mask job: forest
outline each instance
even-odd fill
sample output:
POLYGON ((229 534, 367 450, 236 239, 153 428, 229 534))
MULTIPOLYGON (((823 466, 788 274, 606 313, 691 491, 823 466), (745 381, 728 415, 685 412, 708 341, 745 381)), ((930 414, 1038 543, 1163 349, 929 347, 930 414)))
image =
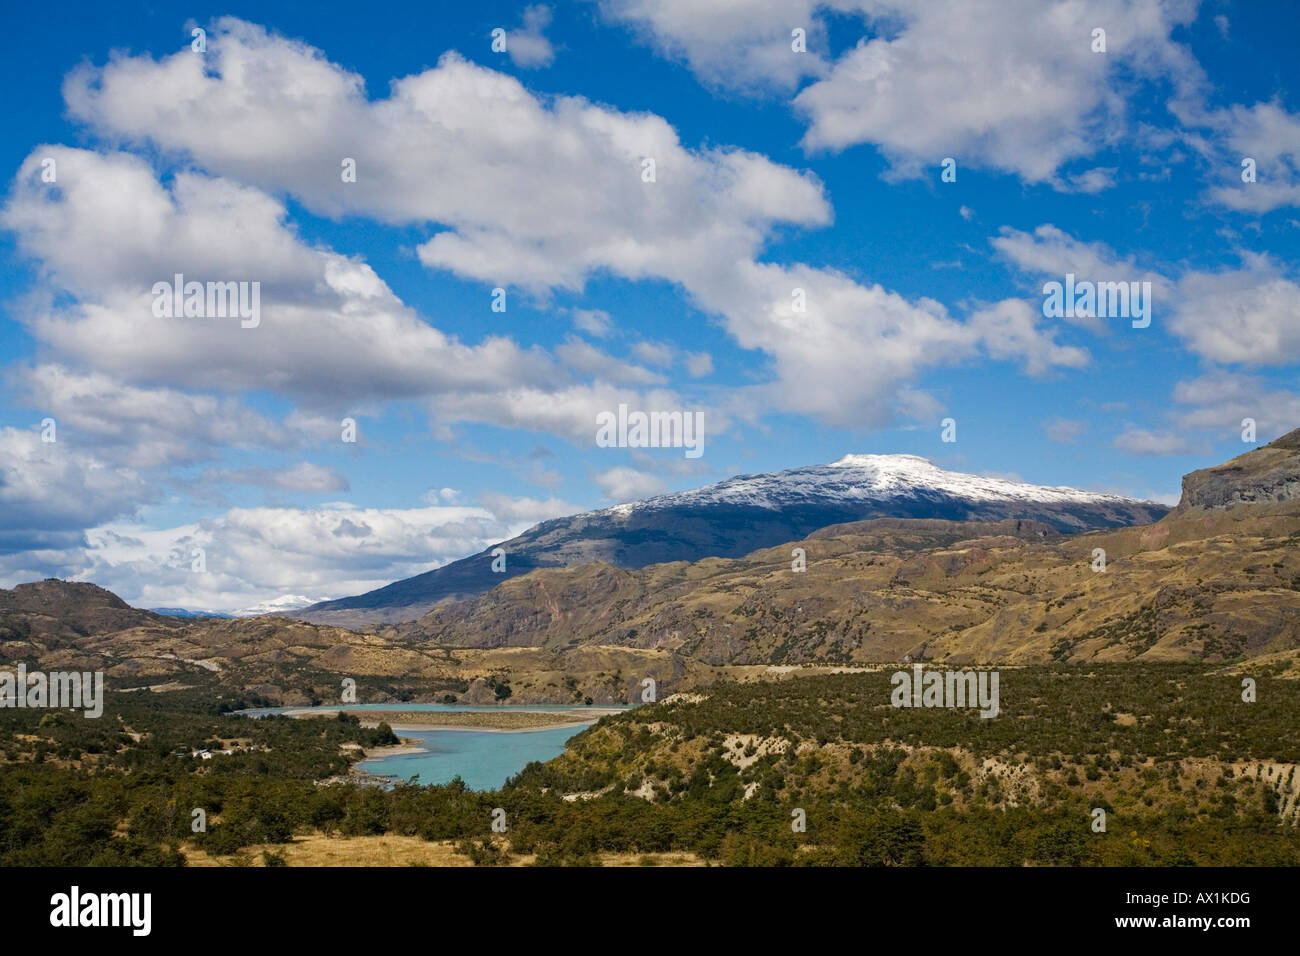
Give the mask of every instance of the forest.
POLYGON ((211 687, 156 694, 111 692, 99 721, 71 711, 0 710, 0 865, 184 865, 192 847, 220 856, 313 833, 350 837, 388 833, 456 843, 476 864, 592 865, 605 853, 686 853, 720 865, 1272 865, 1300 863, 1295 791, 1300 742, 1293 730, 1300 686, 1255 670, 1255 701, 1243 700, 1242 678, 1194 664, 1003 668, 1000 715, 990 721, 969 710, 890 707, 888 672, 729 684, 607 717, 572 740, 564 756, 531 765, 497 791, 400 783, 387 788, 347 782, 347 769, 371 748, 397 742, 389 727, 365 728, 354 718, 251 718, 230 712, 249 702, 219 699, 211 687), (495 809, 505 810, 506 833, 492 832, 495 809), (195 810, 203 811, 206 827, 194 833, 195 810))

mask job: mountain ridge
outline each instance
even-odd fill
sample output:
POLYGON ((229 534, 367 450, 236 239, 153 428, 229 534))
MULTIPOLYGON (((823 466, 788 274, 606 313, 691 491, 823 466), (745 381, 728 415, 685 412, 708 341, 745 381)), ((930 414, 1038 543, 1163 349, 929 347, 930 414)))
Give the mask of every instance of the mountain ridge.
POLYGON ((971 521, 1038 520, 1064 533, 1149 523, 1171 510, 1160 503, 1065 487, 1052 487, 948 471, 917 455, 849 454, 831 463, 727 478, 711 485, 549 520, 477 554, 360 595, 315 604, 284 615, 300 620, 346 627, 372 627, 416 620, 439 603, 476 596, 507 580, 538 569, 601 561, 623 568, 639 568, 668 561, 696 561, 710 557, 737 558, 758 549, 803 538, 828 525, 878 518, 909 518, 971 521), (497 547, 505 551, 505 572, 496 574, 491 567, 497 547))

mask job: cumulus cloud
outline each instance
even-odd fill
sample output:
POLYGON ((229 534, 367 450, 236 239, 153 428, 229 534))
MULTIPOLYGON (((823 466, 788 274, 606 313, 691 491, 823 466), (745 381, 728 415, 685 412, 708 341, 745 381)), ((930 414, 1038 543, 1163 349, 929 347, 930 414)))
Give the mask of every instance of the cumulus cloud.
POLYGON ((1239 435, 1247 418, 1255 421, 1257 437, 1263 442, 1294 429, 1300 421, 1300 394, 1272 383, 1262 377, 1215 369, 1194 378, 1179 381, 1174 388, 1173 399, 1179 407, 1175 416, 1181 428, 1209 431, 1219 437, 1239 435))
POLYGON ((411 397, 442 389, 495 388, 500 381, 541 382, 555 375, 550 358, 500 337, 469 347, 421 321, 364 262, 305 244, 286 223, 284 206, 258 189, 196 173, 180 172, 166 188, 142 159, 131 155, 43 146, 25 160, 0 220, 17 235, 20 250, 38 261, 49 280, 78 297, 75 304, 26 316, 31 333, 62 355, 121 381, 228 391, 270 388, 314 402, 411 397), (178 272, 193 281, 259 281, 262 316, 257 328, 242 328, 238 318, 160 318, 153 313, 155 282, 171 283, 178 272), (61 188, 50 191, 38 182, 40 158, 50 153, 59 160, 61 188))
POLYGON ((568 366, 585 376, 615 383, 648 385, 663 384, 666 380, 664 376, 643 367, 619 360, 583 340, 571 338, 555 349, 556 356, 568 366))
POLYGON ((454 53, 443 54, 436 67, 395 81, 387 99, 367 101, 362 78, 327 61, 318 50, 228 17, 215 24, 204 59, 184 52, 165 58, 124 57, 73 72, 64 87, 72 114, 106 136, 151 142, 191 156, 206 168, 276 193, 289 191, 325 214, 357 213, 396 223, 435 222, 449 226, 419 248, 424 263, 481 279, 537 287, 578 287, 587 271, 605 267, 623 274, 664 274, 694 255, 716 260, 756 247, 769 225, 781 221, 812 225, 827 222, 829 209, 817 180, 744 150, 687 150, 666 120, 651 114, 627 114, 574 97, 539 99, 512 77, 471 63, 454 53), (341 143, 357 164, 356 183, 340 182, 341 143), (641 181, 644 158, 656 160, 656 182, 641 181))
MULTIPOLYGON (((1173 35, 1196 19, 1197 3, 1183 0, 1012 0, 991 4, 949 0, 743 0, 603 0, 600 7, 607 22, 627 24, 661 54, 685 62, 704 83, 755 94, 794 94, 803 80, 813 80, 792 97, 793 107, 809 124, 802 143, 807 150, 842 150, 862 143, 877 146, 891 162, 893 175, 917 175, 936 168, 942 157, 957 157, 959 166, 1000 170, 1065 191, 1099 192, 1112 186, 1118 169, 1104 166, 1072 171, 1067 168, 1127 139, 1142 143, 1145 127, 1135 122, 1128 101, 1139 88, 1173 92, 1170 108, 1177 119, 1197 114, 1193 125, 1204 125, 1206 83, 1200 65, 1173 35), (828 21, 835 19, 837 31, 858 38, 854 45, 832 57, 826 42, 828 21), (808 53, 791 51, 791 29, 807 28, 808 53), (1105 29, 1106 53, 1093 52, 1093 30, 1105 29)), ((1262 190, 1249 197, 1252 203, 1268 202, 1262 190)))
MULTIPOLYGON (((433 69, 394 81, 388 99, 367 100, 361 78, 327 61, 319 51, 229 17, 215 24, 204 63, 185 51, 162 60, 121 56, 102 67, 85 67, 69 77, 64 90, 71 113, 104 135, 148 142, 188 156, 211 172, 295 196, 324 215, 359 214, 394 223, 427 222, 445 226, 417 250, 424 265, 485 282, 521 285, 536 292, 580 288, 591 274, 606 271, 627 279, 657 278, 677 283, 699 307, 717 316, 740 345, 765 352, 779 381, 758 396, 781 410, 814 414, 829 423, 882 424, 891 420, 897 394, 923 370, 971 353, 978 338, 933 302, 907 300, 878 286, 862 286, 828 269, 760 264, 757 259, 775 225, 821 226, 830 222, 830 207, 816 178, 738 148, 687 149, 667 122, 655 115, 622 113, 575 97, 538 98, 510 77, 447 53, 433 69), (805 313, 801 338, 792 338, 791 293, 798 285, 825 303, 805 313), (341 142, 357 162, 357 182, 341 183, 336 173, 341 142), (642 181, 645 158, 655 159, 655 181, 642 181), (177 96, 187 103, 182 114, 173 109, 177 96)), ((562 391, 539 387, 545 364, 505 343, 486 344, 453 365, 517 384, 513 396, 544 392, 544 409, 570 404, 562 391)), ((511 395, 497 394, 482 402, 490 419, 518 419, 511 395)), ((476 403, 456 394, 440 394, 435 404, 467 419, 476 403)), ((578 319, 601 331, 608 323, 594 315, 578 319)))
POLYGON ((52 437, 56 440, 46 442, 38 429, 0 428, 0 552, 76 547, 81 541, 82 529, 125 513, 132 513, 139 507, 160 497, 158 488, 133 468, 106 462, 96 454, 60 437, 56 422, 52 437))
MULTIPOLYGON (((1147 0, 1056 0, 1017 0, 990 5, 950 0, 888 1, 855 3, 876 32, 837 60, 827 76, 803 90, 793 104, 810 122, 803 144, 810 149, 842 149, 860 143, 874 143, 889 158, 898 174, 914 175, 951 155, 962 165, 1009 171, 1030 182, 1059 182, 1060 167, 1117 141, 1129 121, 1122 80, 1176 78, 1200 73, 1187 51, 1170 39, 1171 31, 1193 18, 1194 7, 1147 0), (1092 29, 1106 29, 1106 54, 1092 52, 1092 29)), ((1094 174, 1081 184, 1096 189, 1105 183, 1094 174)))
POLYGON ((1054 329, 1047 326, 1040 309, 1022 300, 1005 300, 977 312, 971 317, 970 325, 978 333, 986 351, 993 358, 1021 361, 1027 374, 1038 377, 1057 367, 1080 368, 1088 364, 1089 352, 1080 347, 1057 344, 1054 329))
POLYGON ((804 78, 825 73, 825 23, 814 11, 821 5, 813 0, 601 0, 600 11, 608 21, 627 24, 664 55, 684 61, 706 83, 736 89, 790 91, 804 78), (806 53, 794 52, 792 31, 797 28, 804 30, 806 53))
MULTIPOLYGON (((445 564, 515 535, 540 520, 577 510, 555 499, 544 501, 487 495, 480 506, 437 506, 409 509, 359 508, 338 504, 309 509, 277 508, 235 508, 209 520, 167 528, 152 528, 131 524, 103 524, 87 531, 88 548, 63 556, 73 562, 52 568, 47 572, 89 580, 111 589, 136 606, 178 606, 234 613, 293 594, 308 602, 359 593, 445 564), (193 571, 194 549, 202 549, 204 570, 193 571)), ((32 562, 0 559, 0 574, 8 585, 31 577, 21 570, 32 562)))
MULTIPOLYGON (((1028 274, 1063 283, 1066 274, 1073 274, 1078 282, 1150 282, 1155 307, 1162 308, 1169 304, 1173 287, 1169 279, 1156 271, 1142 266, 1132 257, 1122 257, 1105 243, 1083 241, 1050 224, 1043 224, 1030 233, 1004 226, 990 242, 997 255, 1028 274)), ((1107 330, 1109 319, 1076 315, 1063 320, 1099 333, 1107 330)))
MULTIPOLYGON (((100 372, 78 372, 56 363, 16 369, 10 376, 26 403, 55 419, 65 436, 74 438, 79 447, 92 447, 99 456, 140 469, 190 464, 218 456, 227 449, 286 448, 305 437, 293 427, 274 423, 236 399, 189 393, 172 388, 144 388, 126 385, 100 372)), ((332 430, 337 438, 337 425, 332 430)))
POLYGON ((1300 286, 1284 273, 1280 264, 1267 257, 1250 256, 1243 269, 1188 273, 1177 284, 1178 305, 1170 320, 1171 331, 1184 340, 1190 350, 1203 357, 1217 362, 1253 365, 1283 365, 1295 363, 1300 357, 1300 286))
MULTIPOLYGON (((1028 273, 1058 280, 1072 272, 1078 281, 1151 282, 1154 321, 1184 343, 1192 353, 1213 362, 1261 366, 1290 364, 1300 359, 1300 314, 1294 306, 1300 299, 1300 287, 1281 262, 1267 255, 1242 253, 1242 266, 1211 271, 1190 270, 1175 278, 1141 266, 1131 257, 1122 258, 1104 243, 1080 241, 1048 223, 1029 233, 1005 227, 990 241, 1000 256, 1028 273)), ((1068 320, 1100 332, 1108 326, 1105 319, 1076 316, 1068 320)))
POLYGON ((617 503, 643 499, 662 493, 666 490, 666 486, 660 477, 626 466, 619 466, 594 475, 593 479, 608 499, 617 503))
POLYGON ((506 51, 514 64, 523 68, 530 69, 550 66, 554 59, 554 49, 544 32, 552 20, 552 12, 550 7, 536 3, 525 8, 522 15, 522 27, 508 32, 506 39, 506 51))
POLYGON ((613 322, 608 312, 601 310, 574 309, 572 313, 574 326, 581 331, 593 336, 602 338, 608 336, 613 330, 613 322))
POLYGON ((694 378, 706 377, 712 373, 714 368, 712 357, 707 353, 701 352, 691 352, 686 355, 686 366, 689 375, 694 378))
POLYGON ((1275 101, 1248 106, 1236 105, 1219 111, 1190 106, 1183 113, 1186 122, 1207 127, 1213 136, 1193 141, 1221 175, 1208 194, 1210 200, 1233 210, 1261 214, 1278 208, 1300 206, 1300 116, 1275 101), (1248 158, 1254 162, 1254 182, 1244 182, 1242 162, 1248 158))
POLYGON ((1117 449, 1139 456, 1174 456, 1207 454, 1209 450, 1208 444, 1194 439, 1185 434, 1168 431, 1159 431, 1137 428, 1129 428, 1115 438, 1114 445, 1117 449))

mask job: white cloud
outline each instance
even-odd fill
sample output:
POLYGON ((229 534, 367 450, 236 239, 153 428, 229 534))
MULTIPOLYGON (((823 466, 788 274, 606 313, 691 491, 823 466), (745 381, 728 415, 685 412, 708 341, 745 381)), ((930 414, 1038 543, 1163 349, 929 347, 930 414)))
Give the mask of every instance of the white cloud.
POLYGON ((53 442, 43 441, 39 431, 0 427, 0 552, 75 547, 80 543, 82 529, 133 510, 160 497, 157 488, 132 468, 113 464, 59 435, 56 423, 53 442))
MULTIPOLYGON (((45 571, 99 583, 138 607, 175 606, 233 612, 292 594, 314 601, 363 592, 453 561, 515 535, 542 519, 572 513, 577 509, 560 501, 483 495, 483 506, 439 506, 409 509, 356 508, 343 504, 307 509, 275 508, 236 508, 210 520, 168 528, 153 528, 124 523, 100 525, 88 531, 89 548, 64 557, 76 562, 45 571), (191 571, 193 549, 202 548, 206 571, 191 571)), ((0 560, 0 579, 10 585, 29 578, 20 562, 0 560)))
POLYGON ((593 476, 594 482, 600 487, 607 498, 617 503, 642 499, 663 493, 666 489, 664 482, 656 476, 627 466, 618 466, 593 476))
POLYGON ((1209 450, 1208 444, 1196 441, 1187 435, 1168 431, 1155 431, 1137 428, 1129 428, 1114 439, 1114 447, 1122 451, 1141 456, 1174 456, 1207 454, 1209 450))
POLYGON ((506 38, 506 51, 515 65, 523 68, 530 69, 550 66, 554 59, 554 48, 543 32, 552 22, 552 12, 549 6, 536 4, 525 8, 522 15, 522 28, 509 31, 506 38))
MULTIPOLYGON (((1027 273, 1063 281, 1065 274, 1074 274, 1077 281, 1151 281, 1154 296, 1167 301, 1166 295, 1171 289, 1171 283, 1160 273, 1140 266, 1133 257, 1121 257, 1104 242, 1083 242, 1051 224, 1043 224, 1030 233, 1003 226, 990 242, 997 254, 1027 273)), ((1084 317, 1069 320, 1099 331, 1106 324, 1101 320, 1084 317)))
POLYGON ((1261 102, 1249 107, 1238 105, 1222 110, 1206 110, 1192 106, 1182 114, 1187 122, 1207 126, 1215 134, 1212 139, 1196 141, 1218 174, 1218 184, 1209 189, 1209 199, 1234 210, 1262 214, 1281 207, 1300 206, 1300 114, 1289 112, 1278 102, 1261 102), (1242 161, 1248 157, 1255 162, 1255 182, 1243 182, 1242 161))
POLYGON ((695 258, 719 261, 754 250, 774 222, 820 225, 830 212, 817 180, 743 150, 690 151, 681 145, 673 128, 658 115, 621 113, 576 97, 535 98, 514 78, 446 53, 433 69, 394 81, 388 99, 367 101, 361 78, 329 62, 316 50, 230 17, 215 24, 205 58, 184 51, 157 62, 144 57, 115 59, 102 68, 82 68, 69 76, 64 91, 71 113, 107 136, 153 141, 165 149, 188 153, 207 168, 275 192, 290 192, 325 214, 357 213, 396 223, 435 222, 450 226, 419 247, 424 263, 499 284, 577 288, 591 269, 608 268, 629 276, 671 274, 695 258), (357 181, 343 184, 337 171, 344 155, 357 160, 357 181), (642 182, 642 159, 656 159, 657 182, 642 182))
MULTIPOLYGON (((1105 243, 1080 241, 1052 225, 1041 225, 1032 234, 1005 227, 990 241, 999 255, 1030 274, 1060 278, 1072 272, 1078 281, 1152 282, 1152 311, 1155 319, 1197 355, 1216 362, 1255 365, 1284 365, 1300 360, 1300 287, 1284 270, 1281 264, 1267 255, 1243 254, 1243 267, 1213 271, 1188 271, 1176 280, 1138 265, 1132 257, 1122 259, 1105 243)), ((1100 332, 1106 328, 1106 319, 1077 317, 1068 320, 1100 332)))
POLYGON ((609 21, 630 24, 664 55, 685 61, 700 78, 712 85, 755 90, 792 90, 802 78, 824 74, 825 25, 813 12, 821 5, 813 0, 601 0, 601 14, 609 21), (792 47, 792 31, 798 27, 805 31, 807 53, 795 53, 792 47))
POLYGON ((513 497, 493 492, 486 492, 479 495, 480 500, 491 512, 498 521, 506 522, 521 531, 539 522, 573 514, 577 509, 568 503, 553 497, 544 500, 526 497, 513 497))
POLYGON ((640 360, 649 364, 664 367, 672 364, 675 351, 672 345, 668 343, 642 340, 634 344, 633 352, 640 360))
POLYGON ((265 488, 304 493, 320 493, 346 491, 350 488, 347 479, 331 469, 308 462, 302 462, 287 468, 267 468, 261 466, 243 469, 208 469, 201 474, 199 481, 211 483, 247 484, 265 488))
POLYGON ((1170 330, 1185 341, 1190 350, 1203 357, 1217 362, 1253 365, 1287 365, 1300 359, 1300 286, 1283 274, 1279 265, 1268 258, 1251 256, 1243 269, 1188 273, 1177 284, 1178 304, 1169 321, 1170 330))
POLYGON ((121 384, 102 372, 79 373, 58 364, 44 364, 31 368, 19 368, 12 376, 28 404, 56 420, 60 428, 81 447, 92 447, 99 456, 143 469, 193 463, 215 457, 226 449, 287 448, 303 437, 292 426, 279 426, 235 400, 191 394, 170 388, 143 388, 121 384))
MULTIPOLYGON (((793 103, 809 120, 806 148, 839 150, 862 142, 878 145, 900 175, 917 175, 937 168, 942 157, 955 157, 961 167, 988 168, 1015 173, 1027 181, 1060 183, 1059 168, 1119 141, 1129 120, 1121 78, 1186 82, 1200 74, 1188 52, 1169 38, 1172 30, 1194 18, 1194 5, 1162 3, 1157 0, 1009 0, 995 4, 972 4, 965 0, 865 1, 848 5, 862 10, 877 32, 837 59, 828 76, 801 91, 793 103), (1106 29, 1106 54, 1092 52, 1092 29, 1106 29)), ((1095 175, 1083 183, 1090 188, 1104 185, 1095 175)))
POLYGON ((1065 181, 1068 188, 1074 191, 1092 195, 1110 188, 1115 184, 1118 167, 1097 167, 1075 174, 1066 175, 1065 181))
POLYGON ((708 353, 700 352, 691 352, 686 354, 686 366, 689 375, 694 378, 701 378, 709 376, 714 370, 712 358, 708 353))
POLYGON ((1083 348, 1058 344, 1055 340, 1055 330, 1044 321, 1041 309, 1021 300, 1005 300, 977 312, 970 318, 970 326, 978 333, 987 353, 995 359, 1021 360, 1026 374, 1038 377, 1057 367, 1082 368, 1088 364, 1090 354, 1083 348))
POLYGON ((620 384, 636 384, 645 385, 664 384, 665 377, 646 368, 618 360, 587 342, 579 339, 570 338, 555 349, 556 356, 569 367, 587 377, 620 384))
MULTIPOLYGON (((444 54, 436 68, 394 82, 389 99, 366 101, 360 78, 329 63, 316 50, 227 18, 209 35, 209 52, 202 65, 188 51, 158 61, 120 57, 101 69, 83 69, 69 78, 66 94, 71 112, 105 134, 154 141, 165 149, 186 151, 205 167, 299 197, 318 212, 367 214, 391 222, 428 221, 448 226, 418 249, 424 264, 495 284, 577 289, 592 272, 608 270, 627 279, 660 278, 679 284, 703 310, 719 316, 741 346, 766 352, 778 381, 752 395, 781 410, 813 414, 833 424, 878 425, 890 421, 900 392, 923 370, 969 355, 977 338, 935 303, 908 301, 877 286, 863 286, 827 269, 759 264, 756 259, 774 224, 825 225, 831 212, 816 179, 738 149, 687 150, 664 119, 648 114, 624 114, 569 96, 540 101, 510 77, 444 54), (794 286, 804 286, 823 303, 799 318, 800 336, 794 336, 789 297, 794 286), (358 160, 358 182, 345 184, 326 172, 336 165, 342 142, 358 160), (656 182, 641 182, 641 159, 656 158, 656 182), (311 89, 310 96, 288 97, 286 89, 311 89), (188 104, 182 115, 173 108, 178 96, 188 104)), ((440 390, 434 405, 452 418, 513 424, 549 419, 582 392, 543 382, 546 364, 502 341, 439 367, 471 369, 515 387, 478 398, 470 385, 440 390), (541 395, 540 408, 520 408, 519 399, 541 395)))
POLYGON ((0 222, 16 232, 21 251, 37 259, 52 283, 77 295, 78 303, 25 317, 31 333, 62 355, 120 381, 229 391, 271 388, 288 395, 331 404, 371 398, 413 397, 442 390, 496 389, 501 381, 540 383, 555 376, 554 364, 540 351, 525 351, 504 337, 468 347, 421 321, 365 263, 302 243, 284 222, 285 207, 257 189, 194 173, 178 172, 168 190, 139 157, 43 146, 25 160, 0 222), (257 328, 241 328, 238 318, 157 318, 153 313, 153 283, 171 281, 175 272, 200 281, 260 281, 262 319, 257 328), (58 157, 61 184, 57 193, 38 182, 40 157, 48 153, 58 157))
POLYGON ((1044 424, 1044 431, 1050 441, 1061 444, 1074 444, 1087 431, 1089 426, 1087 421, 1079 420, 1068 420, 1059 416, 1044 424))
POLYGON ((1276 386, 1257 376, 1213 370, 1195 378, 1180 381, 1176 384, 1173 395, 1174 402, 1183 407, 1175 416, 1181 428, 1209 431, 1219 437, 1240 435, 1243 421, 1248 418, 1255 420, 1257 437, 1263 442, 1294 429, 1300 422, 1300 394, 1276 386))
POLYGON ((608 312, 601 310, 594 310, 574 309, 572 314, 575 327, 581 331, 594 336, 603 338, 609 335, 613 330, 613 322, 608 312))

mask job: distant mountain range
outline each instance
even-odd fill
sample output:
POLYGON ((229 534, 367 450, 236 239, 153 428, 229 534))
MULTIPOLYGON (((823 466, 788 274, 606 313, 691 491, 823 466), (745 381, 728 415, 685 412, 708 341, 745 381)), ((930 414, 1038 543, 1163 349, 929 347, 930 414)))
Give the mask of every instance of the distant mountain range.
POLYGON ((197 611, 175 607, 157 607, 146 609, 162 616, 190 619, 210 617, 224 619, 230 619, 236 616, 231 614, 211 611, 197 611))
MULTIPOLYGON (((419 619, 362 633, 269 615, 235 620, 185 619, 133 608, 93 583, 44 580, 0 591, 0 665, 103 671, 115 686, 191 687, 197 684, 290 704, 337 695, 340 677, 356 678, 370 701, 409 693, 421 700, 492 701, 491 681, 506 681, 516 702, 623 701, 648 676, 665 692, 703 688, 724 679, 747 680, 795 665, 827 668, 918 660, 955 664, 1200 660, 1230 668, 1249 663, 1300 678, 1300 435, 1298 431, 1218 466, 1190 473, 1178 508, 1153 523, 1067 534, 1038 519, 967 520, 872 518, 829 526, 738 556, 624 569, 600 560, 518 576, 470 599, 442 603, 419 619), (791 565, 795 546, 807 555, 802 574, 791 565)), ((759 477, 583 517, 651 510, 676 497, 738 495, 772 484, 759 477)), ((994 481, 982 502, 976 489, 989 479, 930 476, 927 487, 960 480, 969 509, 995 507, 991 494, 1032 487, 994 481)), ((1118 506, 1069 489, 1035 489, 1029 503, 1037 507, 1118 506)), ((882 486, 905 471, 925 474, 932 467, 913 459, 879 477, 882 486)))
POLYGON ((1180 507, 1154 523, 1063 535, 1039 520, 983 522, 879 518, 824 527, 804 538, 730 559, 664 564, 631 571, 596 562, 574 567, 540 570, 469 600, 443 603, 417 621, 386 628, 384 634, 411 644, 464 648, 630 648, 720 668, 818 663, 848 665, 893 660, 938 660, 958 664, 1200 659, 1215 662, 1263 658, 1294 667, 1300 642, 1300 439, 1300 430, 1219 466, 1188 474, 1180 507), (796 546, 806 558, 802 568, 791 564, 796 546))
POLYGON ((1037 521, 1062 533, 1151 523, 1170 511, 1159 503, 1062 487, 1049 487, 947 471, 918 456, 853 454, 831 463, 762 474, 737 476, 706 487, 543 522, 512 539, 470 557, 355 597, 323 602, 284 614, 300 620, 357 629, 416 620, 440 602, 476 596, 509 579, 544 567, 565 567, 597 561, 632 570, 663 562, 740 557, 755 550, 803 538, 823 527, 875 518, 903 518, 977 522, 1016 519, 1037 521), (505 551, 505 571, 493 571, 495 548, 505 551))

